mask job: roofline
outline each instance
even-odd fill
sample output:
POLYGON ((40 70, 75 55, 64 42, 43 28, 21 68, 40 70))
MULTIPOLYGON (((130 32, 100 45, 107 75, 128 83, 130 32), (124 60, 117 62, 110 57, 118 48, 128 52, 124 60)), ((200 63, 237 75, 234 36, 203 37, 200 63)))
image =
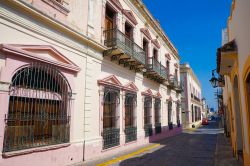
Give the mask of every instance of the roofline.
POLYGON ((191 74, 194 79, 194 80, 198 85, 202 90, 202 88, 201 84, 198 78, 195 74, 190 65, 188 66, 190 67, 185 66, 185 64, 180 64, 180 72, 183 73, 186 71, 191 74))
POLYGON ((157 30, 156 31, 160 32, 160 34, 162 38, 167 44, 173 52, 176 58, 178 58, 180 61, 180 55, 179 57, 178 51, 172 43, 164 31, 160 26, 161 25, 155 22, 157 22, 156 20, 147 8, 145 4, 141 1, 143 0, 130 0, 131 2, 136 4, 135 6, 140 10, 142 10, 145 14, 146 17, 148 17, 150 22, 153 26, 152 27, 157 30))

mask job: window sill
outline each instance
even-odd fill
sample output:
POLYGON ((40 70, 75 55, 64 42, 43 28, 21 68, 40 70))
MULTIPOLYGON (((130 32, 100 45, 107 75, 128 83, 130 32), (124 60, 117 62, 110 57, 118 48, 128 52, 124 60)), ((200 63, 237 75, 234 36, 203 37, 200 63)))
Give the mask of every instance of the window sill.
POLYGON ((137 142, 137 138, 136 140, 129 142, 125 143, 124 146, 127 146, 133 144, 137 142))
POLYGON ((120 145, 119 145, 109 148, 101 150, 101 152, 105 152, 113 150, 118 148, 122 146, 120 145))
POLYGON ((62 13, 66 15, 68 15, 69 11, 70 12, 67 8, 63 6, 64 5, 54 0, 41 0, 44 2, 57 10, 62 13))
POLYGON ((70 146, 70 143, 63 143, 65 144, 52 145, 50 146, 40 147, 29 149, 21 150, 10 152, 8 152, 2 153, 3 158, 15 157, 13 156, 15 156, 28 154, 36 152, 41 152, 51 150, 62 148, 70 146))

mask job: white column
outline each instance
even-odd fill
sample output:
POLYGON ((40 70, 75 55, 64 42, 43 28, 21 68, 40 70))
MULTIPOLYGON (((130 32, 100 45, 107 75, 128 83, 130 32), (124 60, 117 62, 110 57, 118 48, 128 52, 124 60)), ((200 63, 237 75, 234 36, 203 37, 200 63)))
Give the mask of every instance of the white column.
POLYGON ((125 131, 124 133, 125 127, 125 91, 121 91, 120 98, 120 110, 119 108, 120 112, 120 143, 121 145, 125 144, 125 131))
POLYGON ((99 93, 99 110, 100 108, 99 113, 99 124, 100 122, 99 127, 99 136, 102 136, 103 128, 103 113, 104 99, 104 87, 102 86, 100 86, 99 93))
POLYGON ((152 106, 151 111, 152 115, 151 113, 152 117, 152 128, 155 128, 155 107, 154 109, 155 102, 155 98, 152 98, 152 106))

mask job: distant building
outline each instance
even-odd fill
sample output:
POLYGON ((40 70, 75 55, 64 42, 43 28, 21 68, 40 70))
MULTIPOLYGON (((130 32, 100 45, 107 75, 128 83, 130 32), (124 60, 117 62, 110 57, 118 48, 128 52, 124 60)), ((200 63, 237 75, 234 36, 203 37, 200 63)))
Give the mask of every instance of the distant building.
POLYGON ((182 93, 182 97, 181 101, 182 105, 182 118, 183 126, 187 128, 193 127, 191 126, 193 125, 197 125, 201 122, 202 116, 202 112, 203 104, 201 90, 201 85, 199 81, 189 64, 183 64, 180 66, 181 80, 183 83, 184 90, 182 93))

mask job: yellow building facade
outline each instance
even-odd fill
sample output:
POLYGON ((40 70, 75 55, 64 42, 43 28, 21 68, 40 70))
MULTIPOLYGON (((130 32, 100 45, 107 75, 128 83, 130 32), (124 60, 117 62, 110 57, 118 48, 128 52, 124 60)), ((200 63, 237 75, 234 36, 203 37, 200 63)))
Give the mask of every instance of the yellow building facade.
POLYGON ((249 19, 250 13, 249 9, 250 5, 250 0, 233 0, 230 14, 227 25, 227 42, 222 47, 217 50, 217 72, 224 77, 225 84, 222 86, 223 92, 223 99, 224 111, 227 116, 226 120, 231 137, 231 141, 235 157, 239 159, 239 160, 243 159, 245 165, 250 165, 250 130, 249 132, 250 126, 250 75, 250 24, 249 19))

